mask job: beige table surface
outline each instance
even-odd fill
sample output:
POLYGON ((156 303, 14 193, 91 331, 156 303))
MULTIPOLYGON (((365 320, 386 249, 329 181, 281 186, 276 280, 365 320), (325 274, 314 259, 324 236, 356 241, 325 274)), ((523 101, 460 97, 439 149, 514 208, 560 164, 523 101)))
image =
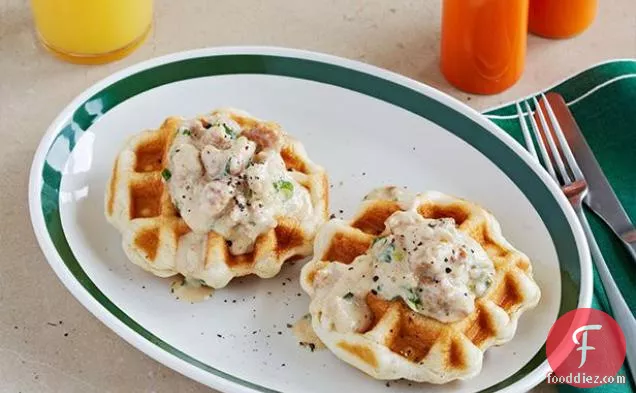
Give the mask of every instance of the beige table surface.
MULTIPOLYGON (((503 94, 487 97, 470 96, 451 88, 443 79, 438 68, 440 1, 380 0, 359 1, 349 0, 288 1, 282 0, 157 0, 154 30, 143 47, 124 60, 103 66, 77 66, 57 61, 40 48, 33 33, 27 0, 0 0, 0 231, 0 392, 207 392, 211 391, 152 360, 125 342, 103 325, 78 303, 62 285, 47 264, 32 233, 27 206, 28 173, 33 153, 48 124, 72 98, 95 82, 117 70, 145 59, 172 52, 208 46, 248 44, 276 45, 314 50, 360 60, 398 72, 441 89, 481 110, 554 84, 569 75, 606 59, 636 57, 636 0, 601 0, 600 15, 591 29, 573 40, 553 41, 530 37, 526 72, 518 84, 503 94)), ((552 387, 540 386, 536 391, 551 391, 552 387)))

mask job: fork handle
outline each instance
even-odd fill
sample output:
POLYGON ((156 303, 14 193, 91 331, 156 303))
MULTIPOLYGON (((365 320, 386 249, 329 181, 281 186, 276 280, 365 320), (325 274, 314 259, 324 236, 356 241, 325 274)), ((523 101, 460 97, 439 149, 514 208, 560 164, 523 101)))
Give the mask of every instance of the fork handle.
POLYGON ((636 345, 632 345, 636 340, 636 319, 622 296, 620 291, 612 277, 598 245, 582 208, 580 208, 576 211, 585 233, 591 252, 593 260, 597 269, 610 304, 615 319, 621 328, 625 337, 627 366, 633 378, 636 378, 636 345))

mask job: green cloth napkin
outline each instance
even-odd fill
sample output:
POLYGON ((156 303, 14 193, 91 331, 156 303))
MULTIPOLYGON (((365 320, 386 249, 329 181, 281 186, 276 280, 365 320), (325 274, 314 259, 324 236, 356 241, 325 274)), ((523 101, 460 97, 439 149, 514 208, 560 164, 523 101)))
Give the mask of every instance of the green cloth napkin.
MULTIPOLYGON (((617 60, 598 65, 579 74, 548 90, 560 93, 564 97, 604 172, 632 221, 636 223, 636 60, 617 60)), ((595 236, 611 272, 631 310, 636 312, 636 265, 630 258, 622 244, 605 224, 594 213, 586 212, 595 236)), ((484 113, 494 122, 506 131, 523 145, 523 139, 514 103, 484 113)), ((636 392, 633 381, 623 365, 618 375, 628 375, 628 383, 624 385, 612 384, 584 390, 591 393, 629 393, 636 392)), ((594 286, 593 307, 612 314, 597 272, 594 268, 594 286)), ((565 393, 578 392, 583 390, 567 385, 559 385, 559 391, 565 393)), ((628 346, 636 345, 628 342, 628 346)))

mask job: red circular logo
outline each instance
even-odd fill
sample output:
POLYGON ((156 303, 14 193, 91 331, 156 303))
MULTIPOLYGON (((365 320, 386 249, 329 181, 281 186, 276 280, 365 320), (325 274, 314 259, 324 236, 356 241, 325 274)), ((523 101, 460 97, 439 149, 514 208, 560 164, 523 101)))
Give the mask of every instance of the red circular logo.
POLYGON ((557 320, 549 332, 546 345, 547 359, 554 373, 548 376, 548 383, 565 383, 576 387, 587 388, 617 382, 615 377, 624 361, 626 352, 626 344, 623 332, 617 322, 607 314, 599 310, 588 308, 583 308, 570 311, 557 320))

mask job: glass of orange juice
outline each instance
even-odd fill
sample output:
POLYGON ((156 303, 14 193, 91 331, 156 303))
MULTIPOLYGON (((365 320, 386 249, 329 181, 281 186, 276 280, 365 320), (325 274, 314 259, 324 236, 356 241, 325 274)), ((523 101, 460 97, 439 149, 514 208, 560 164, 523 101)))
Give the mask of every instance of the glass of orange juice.
POLYGON ((150 29, 152 22, 153 0, 30 0, 38 36, 43 45, 57 56, 74 63, 91 64, 103 63, 124 57, 136 48, 143 41, 150 29))
POLYGON ((530 0, 529 23, 529 30, 534 34, 548 38, 568 38, 577 35, 582 32, 590 26, 596 17, 598 6, 598 0, 530 0))
POLYGON ((451 84, 464 91, 477 94, 496 94, 508 88, 518 81, 522 74, 525 63, 527 32, 528 0, 444 0, 442 9, 441 66, 442 73, 451 84))

